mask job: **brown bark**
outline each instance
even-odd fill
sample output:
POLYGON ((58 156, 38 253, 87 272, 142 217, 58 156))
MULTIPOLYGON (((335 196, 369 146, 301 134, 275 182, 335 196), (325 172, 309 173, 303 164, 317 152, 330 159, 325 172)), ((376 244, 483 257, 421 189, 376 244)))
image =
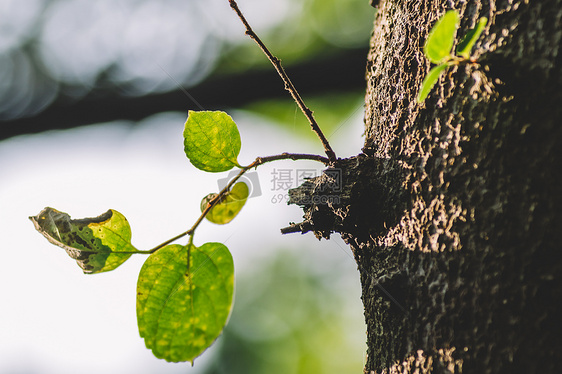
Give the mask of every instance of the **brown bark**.
POLYGON ((305 207, 305 222, 294 227, 324 237, 338 231, 353 249, 360 272, 368 338, 366 373, 453 373, 556 372, 562 347, 559 328, 562 295, 561 224, 557 213, 562 211, 561 152, 556 150, 562 141, 562 50, 562 1, 459 1, 389 0, 379 2, 367 68, 366 143, 361 155, 337 163, 342 172, 341 192, 327 174, 291 192, 291 201, 305 207), (473 51, 479 64, 466 64, 450 69, 421 106, 415 100, 420 84, 430 67, 421 50, 431 26, 451 6, 461 13, 461 36, 481 17, 489 17, 488 26, 473 51))

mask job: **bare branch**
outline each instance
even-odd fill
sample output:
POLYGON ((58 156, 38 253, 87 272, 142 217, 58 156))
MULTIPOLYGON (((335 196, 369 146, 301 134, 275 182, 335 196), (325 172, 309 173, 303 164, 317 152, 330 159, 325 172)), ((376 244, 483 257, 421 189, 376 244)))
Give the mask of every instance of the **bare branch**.
POLYGON ((306 105, 286 73, 279 59, 273 55, 253 30, 239 8, 235 0, 229 0, 230 6, 236 13, 246 28, 246 33, 251 39, 255 41, 274 67, 285 84, 285 88, 291 95, 301 110, 308 120, 313 131, 317 134, 323 145, 326 153, 331 163, 335 162, 337 158, 328 141, 321 130, 314 117, 312 112, 306 105))

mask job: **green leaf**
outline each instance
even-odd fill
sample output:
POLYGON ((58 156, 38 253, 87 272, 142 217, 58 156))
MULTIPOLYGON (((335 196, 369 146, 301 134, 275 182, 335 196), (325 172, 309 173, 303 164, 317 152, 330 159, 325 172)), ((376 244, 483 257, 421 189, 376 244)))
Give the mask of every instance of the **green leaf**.
POLYGON ((115 269, 130 257, 132 253, 140 253, 131 243, 131 230, 128 222, 122 214, 114 210, 109 210, 98 217, 72 220, 68 214, 49 207, 47 207, 34 217, 29 217, 36 229, 52 243, 65 249, 69 256, 77 261, 78 265, 88 274, 109 271, 115 269))
POLYGON ((474 45, 484 30, 488 20, 485 16, 479 19, 479 20, 476 26, 468 32, 462 40, 457 47, 457 55, 458 55, 466 59, 470 58, 470 53, 474 45))
POLYGON ((459 15, 456 10, 452 10, 446 12, 437 22, 430 32, 424 47, 424 53, 432 63, 439 64, 451 58, 451 52, 454 41, 455 34, 459 24, 459 15))
POLYGON ((434 85, 438 80, 442 72, 450 65, 444 64, 434 66, 426 76, 423 81, 417 98, 418 103, 423 102, 426 98, 434 85))
POLYGON ((234 269, 232 257, 226 246, 219 243, 207 243, 197 249, 194 245, 169 245, 152 254, 143 265, 139 276, 137 288, 137 317, 140 336, 144 338, 146 347, 152 350, 155 356, 173 362, 192 361, 214 342, 223 330, 229 316, 232 307, 234 287, 234 269), (187 257, 190 253, 189 272, 187 257))
MULTIPOLYGON (((216 224, 224 224, 228 223, 235 218, 245 204, 249 194, 249 189, 245 182, 237 182, 231 189, 207 214, 206 218, 210 221, 216 224)), ((201 209, 202 213, 206 209, 207 205, 217 194, 211 193, 201 200, 201 209)))
POLYGON ((230 116, 223 112, 219 111, 189 111, 184 131, 184 147, 186 155, 194 166, 201 170, 212 172, 220 172, 229 170, 235 166, 239 166, 237 159, 241 146, 241 142, 239 133, 236 124, 230 116))

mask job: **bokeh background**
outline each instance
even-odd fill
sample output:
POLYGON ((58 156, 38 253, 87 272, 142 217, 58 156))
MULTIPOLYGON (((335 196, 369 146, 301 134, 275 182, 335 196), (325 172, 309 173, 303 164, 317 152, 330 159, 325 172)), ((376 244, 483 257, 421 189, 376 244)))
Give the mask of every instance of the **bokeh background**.
MULTIPOLYGON (((337 235, 320 242, 311 235, 280 235, 279 229, 303 217, 300 208, 286 205, 287 188, 298 187, 300 175, 320 174, 321 163, 284 161, 261 166, 252 182, 260 185, 261 195, 252 197, 237 218, 225 227, 204 222, 195 235, 196 246, 210 241, 224 242, 233 254, 236 270, 236 293, 233 314, 221 338, 191 366, 187 363, 171 364, 155 358, 138 335, 135 310, 136 279, 145 257, 134 256, 114 272, 85 276, 75 262, 36 232, 27 217, 50 205, 76 218, 96 216, 112 207, 125 215, 132 226, 134 246, 146 250, 185 230, 198 217, 200 198, 217 190, 217 180, 228 177, 228 173, 209 174, 196 170, 185 157, 181 136, 188 109, 225 110, 237 121, 242 139, 241 164, 250 163, 255 157, 287 152, 324 153, 321 146, 264 56, 244 34, 243 28, 225 0, 25 0, 0 0, 0 373, 335 373, 362 372, 365 350, 365 335, 358 272, 349 249, 337 235), (285 175, 283 186, 276 182, 285 175)), ((239 5, 260 37, 282 61, 340 158, 355 155, 361 150, 365 61, 374 12, 366 0, 239 0, 239 5)))

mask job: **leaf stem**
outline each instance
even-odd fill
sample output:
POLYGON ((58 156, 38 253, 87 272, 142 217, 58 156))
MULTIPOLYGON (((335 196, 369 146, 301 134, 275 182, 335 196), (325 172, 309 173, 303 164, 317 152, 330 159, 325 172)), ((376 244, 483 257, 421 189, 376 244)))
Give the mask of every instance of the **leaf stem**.
POLYGON ((282 66, 281 61, 273 55, 253 30, 241 11, 238 6, 235 0, 228 0, 232 9, 234 10, 246 28, 246 34, 257 43, 260 48, 270 61, 285 84, 285 88, 291 95, 309 122, 312 129, 317 135, 323 144, 325 151, 330 163, 334 163, 337 158, 328 141, 321 130, 315 119, 311 110, 307 107, 282 66))
POLYGON ((294 160, 311 160, 321 162, 328 166, 331 163, 329 159, 320 155, 288 153, 281 153, 283 154, 261 157, 257 157, 254 162, 241 168, 239 173, 233 178, 229 182, 216 196, 207 203, 207 205, 199 217, 189 230, 177 235, 170 239, 147 251, 138 251, 141 253, 153 253, 159 249, 187 235, 191 235, 190 243, 192 243, 193 234, 199 225, 213 207, 215 205, 227 194, 230 189, 240 178, 245 172, 260 165, 270 162, 287 159, 294 160))
POLYGON ((265 163, 280 160, 286 159, 297 160, 309 160, 321 162, 325 164, 325 165, 329 165, 332 161, 327 158, 322 156, 310 154, 306 154, 288 153, 284 152, 284 153, 277 155, 261 157, 257 157, 255 161, 251 164, 245 168, 247 169, 258 166, 265 163))

